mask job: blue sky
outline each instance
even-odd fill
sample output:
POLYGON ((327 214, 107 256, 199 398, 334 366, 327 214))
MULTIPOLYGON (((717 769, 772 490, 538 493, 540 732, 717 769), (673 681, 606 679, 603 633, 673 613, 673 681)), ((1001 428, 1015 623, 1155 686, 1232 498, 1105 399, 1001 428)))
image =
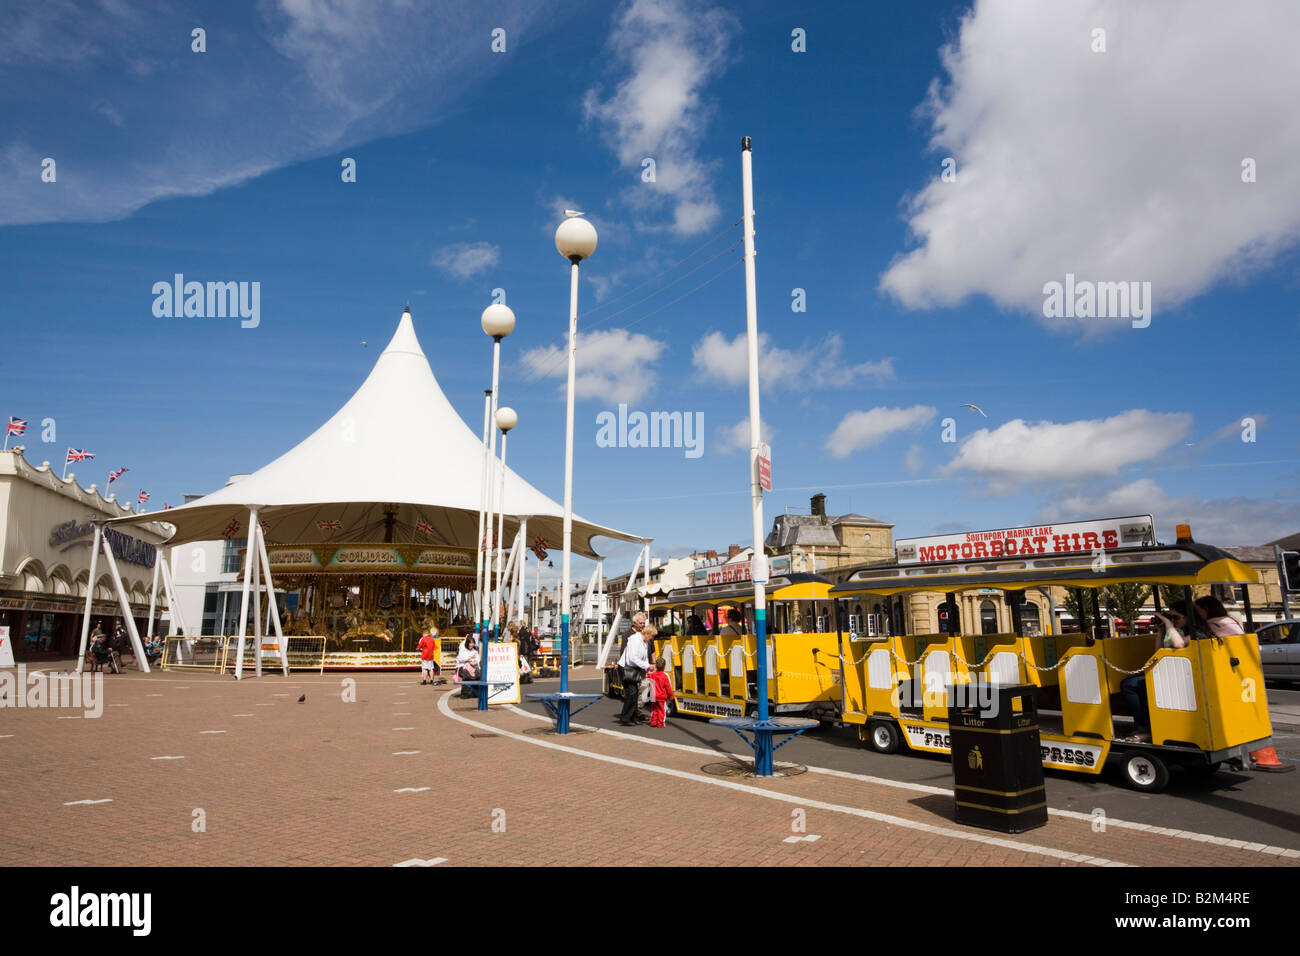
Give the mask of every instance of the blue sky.
POLYGON ((124 494, 147 488, 155 508, 262 466, 320 426, 362 382, 409 301, 423 346, 448 397, 476 431, 491 351, 477 318, 500 287, 519 320, 505 346, 502 400, 519 410, 510 464, 553 498, 562 496, 563 363, 551 360, 566 333, 568 278, 552 237, 566 205, 585 210, 601 235, 581 285, 575 507, 590 519, 656 538, 656 555, 749 541, 746 456, 733 437, 746 421, 743 289, 739 137, 753 137, 763 397, 776 485, 766 512, 807 511, 809 495, 825 490, 831 512, 857 511, 895 523, 896 536, 1149 512, 1163 531, 1190 520, 1199 539, 1257 545, 1300 529, 1300 449, 1296 393, 1300 124, 1286 39, 1300 29, 1294 4, 1261 2, 1228 17, 1215 3, 1010 3, 813 4, 672 2, 424 4, 267 2, 254 5, 49 3, 0 15, 0 317, 0 414, 57 421, 57 444, 27 435, 28 458, 60 463, 68 444, 99 456, 73 469, 86 485, 125 465, 124 494), (596 446, 596 415, 625 401, 632 409, 704 412, 706 453, 596 446), (156 318, 151 287, 179 272, 192 280, 260 282, 260 325, 246 330, 236 318, 156 318), (1152 283, 1150 326, 1136 329, 1128 318, 1045 319, 1043 285, 1069 273, 1084 281, 1152 283), (356 160, 356 183, 341 181, 343 159, 356 160), (194 27, 205 29, 205 53, 192 52, 194 27), (41 181, 44 158, 55 159, 56 181, 41 181), (656 160, 656 182, 642 181, 645 157, 656 160), (495 28, 505 29, 505 52, 491 51, 495 28))

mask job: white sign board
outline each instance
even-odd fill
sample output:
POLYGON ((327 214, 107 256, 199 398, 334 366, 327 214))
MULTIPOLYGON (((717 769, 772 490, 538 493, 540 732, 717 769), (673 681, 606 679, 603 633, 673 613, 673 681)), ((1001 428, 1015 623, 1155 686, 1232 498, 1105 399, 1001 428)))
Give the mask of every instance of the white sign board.
POLYGON ((1047 525, 899 539, 895 543, 898 564, 924 564, 951 561, 1052 554, 1090 553, 1129 547, 1137 547, 1154 541, 1152 516, 1146 515, 1047 525))
POLYGON ((11 667, 15 666, 15 659, 13 653, 10 637, 10 626, 0 626, 0 667, 11 667))
POLYGON ((488 693, 488 704, 518 703, 520 699, 518 646, 511 642, 490 642, 486 644, 487 654, 487 661, 484 678, 489 682, 488 693))

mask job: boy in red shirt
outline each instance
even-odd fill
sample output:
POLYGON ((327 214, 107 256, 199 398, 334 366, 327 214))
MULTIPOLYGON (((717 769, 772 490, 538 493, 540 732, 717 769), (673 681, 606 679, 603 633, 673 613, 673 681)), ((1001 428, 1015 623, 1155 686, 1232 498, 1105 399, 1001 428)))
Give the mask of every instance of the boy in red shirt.
POLYGON ((653 705, 650 727, 665 727, 666 702, 675 698, 671 678, 665 673, 666 663, 665 658, 660 657, 655 660, 655 670, 648 676, 653 688, 653 705))
POLYGON ((438 631, 436 627, 430 627, 428 631, 423 635, 418 643, 418 648, 421 654, 421 685, 434 684, 435 675, 440 673, 440 666, 437 659, 439 652, 438 631))

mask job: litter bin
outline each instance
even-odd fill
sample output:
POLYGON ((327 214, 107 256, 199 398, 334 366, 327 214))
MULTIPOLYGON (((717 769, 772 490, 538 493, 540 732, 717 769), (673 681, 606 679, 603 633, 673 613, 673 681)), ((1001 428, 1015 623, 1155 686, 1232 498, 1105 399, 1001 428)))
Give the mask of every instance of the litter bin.
POLYGON ((1039 731, 1032 686, 986 684, 954 684, 949 692, 949 725, 957 822, 1017 834, 1047 824, 1047 815, 1039 731))

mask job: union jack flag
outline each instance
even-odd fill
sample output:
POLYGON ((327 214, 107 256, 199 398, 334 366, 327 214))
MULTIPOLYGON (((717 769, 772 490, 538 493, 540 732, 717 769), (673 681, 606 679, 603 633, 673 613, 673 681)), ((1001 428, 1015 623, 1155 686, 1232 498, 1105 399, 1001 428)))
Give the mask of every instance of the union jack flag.
POLYGON ((138 494, 138 503, 144 503, 148 501, 150 496, 147 491, 141 490, 138 494))
POLYGON ((534 553, 538 556, 539 560, 546 560, 549 546, 549 543, 543 538, 539 536, 535 540, 533 548, 534 553))
POLYGON ((110 484, 119 478, 129 470, 124 467, 110 472, 108 482, 110 484))
POLYGON ((332 519, 330 520, 316 522, 319 529, 323 531, 341 529, 342 527, 341 521, 332 519))
POLYGON ((232 519, 229 525, 228 524, 222 533, 224 538, 229 539, 233 539, 238 532, 240 527, 238 521, 232 519))
POLYGON ((65 464, 95 458, 94 454, 84 450, 77 450, 70 447, 67 452, 67 456, 65 464))
POLYGON ((170 504, 164 504, 162 511, 163 510, 168 510, 171 508, 170 504))
POLYGON ((27 420, 9 416, 8 421, 6 436, 21 436, 25 433, 27 426, 27 420))
POLYGON ((420 520, 415 524, 416 530, 428 536, 432 536, 434 533, 434 529, 432 525, 426 521, 420 520))

